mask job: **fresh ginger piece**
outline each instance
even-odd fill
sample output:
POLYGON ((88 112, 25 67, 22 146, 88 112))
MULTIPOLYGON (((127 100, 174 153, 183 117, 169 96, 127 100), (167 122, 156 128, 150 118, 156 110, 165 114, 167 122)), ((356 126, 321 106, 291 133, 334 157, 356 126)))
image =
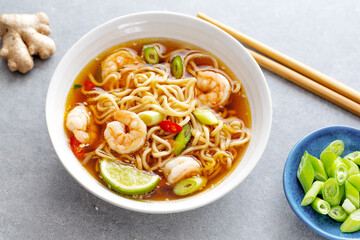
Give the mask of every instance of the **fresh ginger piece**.
POLYGON ((0 37, 2 37, 2 47, 0 50, 0 57, 8 60, 9 70, 14 71, 18 70, 22 73, 26 73, 32 69, 34 65, 32 55, 38 55, 41 59, 45 59, 53 55, 56 51, 55 42, 47 36, 51 31, 49 27, 49 18, 45 13, 41 12, 34 14, 0 14, 0 37))

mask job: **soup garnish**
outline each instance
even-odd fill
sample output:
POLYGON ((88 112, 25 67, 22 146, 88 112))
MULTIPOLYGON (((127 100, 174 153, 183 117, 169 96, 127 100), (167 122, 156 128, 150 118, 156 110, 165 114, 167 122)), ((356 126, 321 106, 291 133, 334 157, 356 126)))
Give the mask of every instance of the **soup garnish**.
POLYGON ((74 87, 69 93, 64 121, 65 130, 70 140, 70 146, 76 156, 91 174, 106 186, 117 192, 139 199, 166 200, 181 198, 216 186, 233 170, 240 160, 251 137, 251 120, 250 109, 241 82, 235 78, 223 63, 205 51, 187 43, 166 39, 144 39, 121 44, 102 53, 85 67, 74 82, 74 87))
POLYGON ((343 157, 341 157, 346 146, 342 140, 335 140, 328 145, 320 154, 320 160, 305 151, 302 157, 298 168, 297 177, 305 193, 301 206, 311 205, 314 210, 324 215, 328 215, 337 222, 341 222, 340 231, 348 233, 360 230, 360 193, 360 171, 357 162, 358 151, 350 153, 343 157))

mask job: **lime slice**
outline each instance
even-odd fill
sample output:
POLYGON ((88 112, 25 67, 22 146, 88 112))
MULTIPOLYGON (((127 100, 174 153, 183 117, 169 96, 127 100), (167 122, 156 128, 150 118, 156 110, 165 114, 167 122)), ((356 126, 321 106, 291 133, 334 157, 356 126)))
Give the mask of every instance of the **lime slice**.
POLYGON ((106 183, 114 190, 121 193, 129 195, 140 194, 146 193, 155 188, 161 178, 157 175, 153 175, 145 173, 131 166, 123 164, 118 161, 113 161, 106 159, 102 159, 100 162, 100 173, 106 183))

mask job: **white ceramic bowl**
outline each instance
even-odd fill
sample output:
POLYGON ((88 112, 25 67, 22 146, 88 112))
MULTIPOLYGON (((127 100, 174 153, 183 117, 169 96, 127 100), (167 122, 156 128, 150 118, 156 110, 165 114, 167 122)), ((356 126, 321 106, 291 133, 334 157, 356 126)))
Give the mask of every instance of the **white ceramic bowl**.
POLYGON ((223 196, 242 182, 255 167, 265 149, 270 133, 272 118, 272 108, 269 90, 262 72, 257 64, 240 43, 226 33, 214 26, 197 18, 177 13, 163 12, 144 12, 120 17, 105 23, 93 29, 72 46, 62 59, 54 73, 49 86, 46 102, 46 121, 52 143, 59 158, 66 169, 82 186, 95 195, 104 200, 117 206, 136 211, 150 213, 168 213, 185 211, 206 205, 223 196), (92 59, 107 49, 120 43, 136 39, 151 38, 155 37, 178 39, 198 46, 212 53, 224 62, 243 84, 249 101, 252 117, 252 138, 243 158, 237 167, 226 179, 213 189, 195 195, 184 199, 168 201, 138 201, 125 198, 109 190, 92 177, 74 156, 68 145, 63 123, 65 106, 68 93, 72 86, 73 82, 79 73, 88 63, 92 59))

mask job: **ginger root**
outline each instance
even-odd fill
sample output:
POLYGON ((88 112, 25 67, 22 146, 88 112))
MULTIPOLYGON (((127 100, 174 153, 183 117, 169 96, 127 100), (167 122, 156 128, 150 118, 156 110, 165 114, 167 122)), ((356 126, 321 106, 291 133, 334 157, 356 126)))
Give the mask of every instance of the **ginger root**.
POLYGON ((34 65, 32 55, 39 55, 40 59, 45 59, 53 55, 56 49, 54 41, 51 38, 47 37, 51 31, 49 27, 49 17, 44 13, 40 12, 35 14, 0 14, 0 37, 2 37, 2 47, 0 50, 0 57, 8 60, 9 70, 14 71, 18 70, 22 73, 26 73, 32 69, 34 65))

